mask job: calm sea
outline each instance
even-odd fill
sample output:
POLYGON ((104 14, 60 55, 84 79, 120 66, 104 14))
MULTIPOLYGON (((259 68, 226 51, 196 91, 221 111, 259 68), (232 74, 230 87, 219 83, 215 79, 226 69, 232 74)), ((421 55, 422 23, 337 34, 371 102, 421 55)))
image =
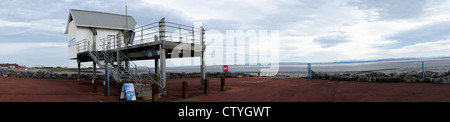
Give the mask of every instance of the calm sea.
MULTIPOLYGON (((380 62, 358 63, 342 63, 320 64, 312 64, 312 70, 318 72, 347 72, 370 71, 377 71, 386 73, 395 72, 401 72, 414 71, 421 72, 422 68, 422 61, 413 61, 392 61, 380 62)), ((307 64, 300 64, 298 65, 279 65, 278 75, 284 75, 292 77, 307 77, 307 64)), ((450 59, 438 59, 434 60, 424 60, 425 71, 446 72, 450 70, 450 59)), ((257 74, 261 69, 265 68, 269 68, 269 66, 235 66, 229 65, 229 72, 247 72, 251 74, 257 74)), ((186 66, 184 67, 167 67, 167 72, 200 72, 200 66, 186 66)), ((206 69, 207 72, 222 72, 222 66, 207 66, 206 69)), ((145 67, 137 68, 142 72, 146 72, 149 70, 145 67)), ((67 73, 77 73, 74 71, 70 72, 64 72, 67 73)), ((98 71, 103 72, 103 69, 99 69, 98 71)), ((151 67, 150 70, 155 71, 151 67)))
MULTIPOLYGON (((324 64, 312 64, 312 70, 320 72, 340 72, 363 71, 407 71, 412 70, 421 71, 422 65, 422 61, 390 61, 388 62, 380 62, 358 63, 346 63, 324 64)), ((424 63, 425 70, 430 71, 446 71, 450 70, 450 59, 441 59, 437 60, 425 60, 424 63)), ((263 68, 267 68, 270 66, 229 66, 229 72, 259 72, 263 68)), ((279 72, 307 72, 307 64, 301 65, 279 65, 279 72)), ((200 72, 200 66, 190 66, 188 67, 168 67, 167 70, 169 72, 200 72)), ((222 66, 207 66, 206 69, 207 72, 222 72, 222 66)))

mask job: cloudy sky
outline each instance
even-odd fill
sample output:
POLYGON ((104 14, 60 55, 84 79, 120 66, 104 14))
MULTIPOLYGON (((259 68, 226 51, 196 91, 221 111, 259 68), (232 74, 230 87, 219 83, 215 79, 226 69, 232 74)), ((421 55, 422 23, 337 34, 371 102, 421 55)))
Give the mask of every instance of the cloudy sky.
MULTIPOLYGON (((204 27, 208 30, 218 30, 224 33, 228 30, 280 30, 280 62, 321 62, 357 60, 366 60, 390 58, 450 56, 450 1, 446 0, 216 0, 212 1, 198 0, 128 0, 128 13, 136 19, 138 25, 142 25, 157 21, 164 17, 171 21, 193 25, 194 22, 202 22, 204 27)), ((67 36, 64 32, 68 16, 69 9, 80 9, 124 14, 124 0, 2 0, 0 6, 0 63, 17 63, 29 66, 43 65, 50 66, 63 66, 76 67, 76 61, 67 59, 67 36)))

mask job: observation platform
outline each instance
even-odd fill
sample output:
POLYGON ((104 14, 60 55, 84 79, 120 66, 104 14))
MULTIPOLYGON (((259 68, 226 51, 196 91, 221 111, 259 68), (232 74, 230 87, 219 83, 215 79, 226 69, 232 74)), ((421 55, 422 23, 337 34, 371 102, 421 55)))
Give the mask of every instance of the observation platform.
POLYGON ((89 55, 89 51, 97 52, 102 60, 101 50, 120 51, 127 56, 130 60, 139 60, 160 59, 161 48, 165 50, 165 59, 189 57, 201 57, 202 52, 207 46, 203 43, 204 31, 202 27, 198 28, 166 21, 163 18, 161 21, 138 27, 137 27, 132 31, 123 31, 125 32, 114 35, 110 35, 107 37, 97 40, 93 39, 93 41, 87 39, 83 41, 79 41, 77 44, 77 51, 78 51, 76 60, 80 62, 88 62, 94 60, 89 55), (87 40, 93 44, 96 45, 96 49, 89 49, 88 47, 87 40), (179 56, 175 56, 177 52, 179 56))
POLYGON ((76 59, 78 63, 78 78, 80 75, 80 62, 93 62, 94 75, 93 82, 96 80, 96 65, 106 69, 111 66, 111 73, 115 80, 123 83, 124 82, 129 82, 136 83, 137 96, 141 96, 142 90, 145 86, 142 82, 143 78, 138 73, 137 65, 132 61, 139 60, 146 60, 153 59, 155 64, 154 72, 148 69, 150 75, 151 84, 157 84, 156 88, 160 90, 160 95, 165 96, 166 94, 166 59, 189 57, 200 57, 201 63, 201 83, 203 83, 206 77, 205 73, 204 52, 206 48, 204 40, 204 30, 202 26, 197 28, 190 26, 165 21, 164 17, 158 22, 153 23, 135 28, 132 30, 124 30, 114 35, 98 34, 96 28, 90 28, 93 36, 92 39, 87 38, 82 40, 77 41, 76 46, 77 55, 76 59), (98 38, 97 36, 107 36, 98 38))
MULTIPOLYGON (((202 52, 202 46, 204 50, 205 49, 205 45, 201 46, 201 44, 187 43, 179 42, 163 41, 165 42, 158 41, 154 42, 150 42, 142 44, 133 45, 121 48, 118 48, 113 51, 120 51, 126 55, 130 60, 143 60, 156 59, 160 59, 160 48, 162 44, 163 46, 162 48, 166 49, 167 53, 166 54, 166 59, 170 59, 175 57, 179 58, 190 57, 200 57, 202 52), (185 49, 191 49, 189 50, 179 50, 178 56, 174 56, 172 52, 177 46, 181 46, 185 49), (190 51, 190 55, 186 52, 190 51)), ((89 56, 89 52, 87 51, 82 51, 77 54, 77 59, 81 62, 89 62, 94 60, 89 56)), ((102 60, 103 55, 102 55, 101 51, 96 51, 99 55, 102 60)))

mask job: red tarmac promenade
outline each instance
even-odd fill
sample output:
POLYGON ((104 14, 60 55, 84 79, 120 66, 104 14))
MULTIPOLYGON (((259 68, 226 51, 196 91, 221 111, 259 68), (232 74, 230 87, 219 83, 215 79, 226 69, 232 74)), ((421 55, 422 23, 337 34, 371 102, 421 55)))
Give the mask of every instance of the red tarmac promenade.
MULTIPOLYGON (((450 84, 411 83, 378 83, 356 82, 344 81, 312 80, 300 78, 226 78, 226 86, 230 89, 224 92, 220 91, 220 78, 210 78, 210 94, 205 95, 200 87, 200 78, 178 78, 174 79, 168 79, 167 84, 168 96, 159 100, 162 102, 450 102, 450 84), (182 99, 181 85, 183 80, 188 81, 189 99, 182 99)), ((103 86, 98 85, 98 93, 92 93, 91 88, 90 81, 86 80, 81 82, 74 80, 47 79, 0 77, 0 102, 117 102, 118 90, 116 86, 111 86, 112 97, 107 97, 103 96, 103 86)), ((141 102, 150 102, 152 101, 138 100, 141 102)))

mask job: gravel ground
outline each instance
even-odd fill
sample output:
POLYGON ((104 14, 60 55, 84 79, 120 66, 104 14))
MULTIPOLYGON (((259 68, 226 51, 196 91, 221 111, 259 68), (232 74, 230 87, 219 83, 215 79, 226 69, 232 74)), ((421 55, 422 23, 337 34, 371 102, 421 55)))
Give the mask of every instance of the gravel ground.
MULTIPOLYGON (((376 83, 322 80, 297 78, 226 78, 226 86, 230 89, 224 92, 220 91, 220 78, 210 78, 210 94, 204 96, 202 88, 200 89, 200 78, 177 78, 175 79, 168 79, 167 83, 168 95, 164 98, 160 99, 161 102, 423 102, 450 102, 450 84, 411 83, 376 83), (181 99, 181 84, 183 80, 188 82, 189 90, 189 99, 181 99)), ((98 93, 91 93, 91 86, 88 80, 79 82, 75 80, 47 79, 0 77, 0 102, 117 102, 118 88, 114 86, 111 87, 111 97, 103 97, 103 86, 97 85, 98 93)), ((141 102, 149 102, 151 101, 138 100, 141 102)))

